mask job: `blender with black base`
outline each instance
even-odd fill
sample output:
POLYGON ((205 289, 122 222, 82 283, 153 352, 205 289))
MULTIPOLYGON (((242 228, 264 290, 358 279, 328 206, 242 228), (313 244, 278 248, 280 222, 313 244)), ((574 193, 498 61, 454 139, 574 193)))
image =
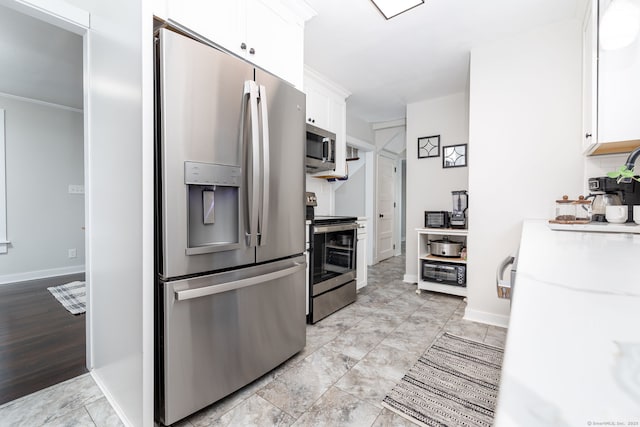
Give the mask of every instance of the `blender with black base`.
POLYGON ((467 227, 466 213, 468 206, 468 195, 466 190, 460 190, 456 191, 452 191, 453 201, 453 209, 450 220, 450 228, 459 228, 463 229, 467 227))

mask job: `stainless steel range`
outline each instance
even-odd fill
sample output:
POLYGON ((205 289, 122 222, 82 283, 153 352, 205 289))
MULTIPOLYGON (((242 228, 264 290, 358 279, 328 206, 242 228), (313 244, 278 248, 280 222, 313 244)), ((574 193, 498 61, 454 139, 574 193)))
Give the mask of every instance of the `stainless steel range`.
POLYGON ((307 219, 311 219, 311 234, 309 276, 309 308, 308 323, 315 323, 319 320, 331 314, 356 300, 356 267, 357 217, 333 216, 315 216, 313 209, 315 205, 315 195, 307 192, 307 219))

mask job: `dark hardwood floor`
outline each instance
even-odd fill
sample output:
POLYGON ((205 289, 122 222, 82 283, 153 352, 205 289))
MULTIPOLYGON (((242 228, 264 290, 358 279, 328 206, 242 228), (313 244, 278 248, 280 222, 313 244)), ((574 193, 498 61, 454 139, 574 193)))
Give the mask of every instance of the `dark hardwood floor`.
POLYGON ((7 402, 87 372, 86 361, 85 314, 75 315, 70 313, 47 291, 47 287, 84 279, 84 274, 70 275, 24 282, 8 285, 0 285, 0 404, 7 402))

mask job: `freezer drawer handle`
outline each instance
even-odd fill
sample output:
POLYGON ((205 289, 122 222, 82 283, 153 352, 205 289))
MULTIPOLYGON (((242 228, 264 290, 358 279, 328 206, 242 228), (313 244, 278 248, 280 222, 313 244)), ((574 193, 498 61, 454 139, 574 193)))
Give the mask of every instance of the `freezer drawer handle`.
POLYGON ((200 288, 176 291, 175 296, 176 300, 182 301, 207 296, 239 289, 288 276, 306 269, 306 263, 295 263, 294 266, 281 270, 261 275, 238 280, 222 284, 218 284, 200 288))

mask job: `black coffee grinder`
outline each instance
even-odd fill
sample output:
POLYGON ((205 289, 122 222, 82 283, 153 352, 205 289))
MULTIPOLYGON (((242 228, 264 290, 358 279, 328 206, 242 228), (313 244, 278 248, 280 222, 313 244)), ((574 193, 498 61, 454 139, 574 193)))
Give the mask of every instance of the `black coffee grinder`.
POLYGON ((466 212, 468 208, 468 195, 466 190, 461 190, 457 191, 452 191, 453 201, 453 208, 452 213, 450 219, 450 228, 456 228, 464 229, 467 227, 466 212))

